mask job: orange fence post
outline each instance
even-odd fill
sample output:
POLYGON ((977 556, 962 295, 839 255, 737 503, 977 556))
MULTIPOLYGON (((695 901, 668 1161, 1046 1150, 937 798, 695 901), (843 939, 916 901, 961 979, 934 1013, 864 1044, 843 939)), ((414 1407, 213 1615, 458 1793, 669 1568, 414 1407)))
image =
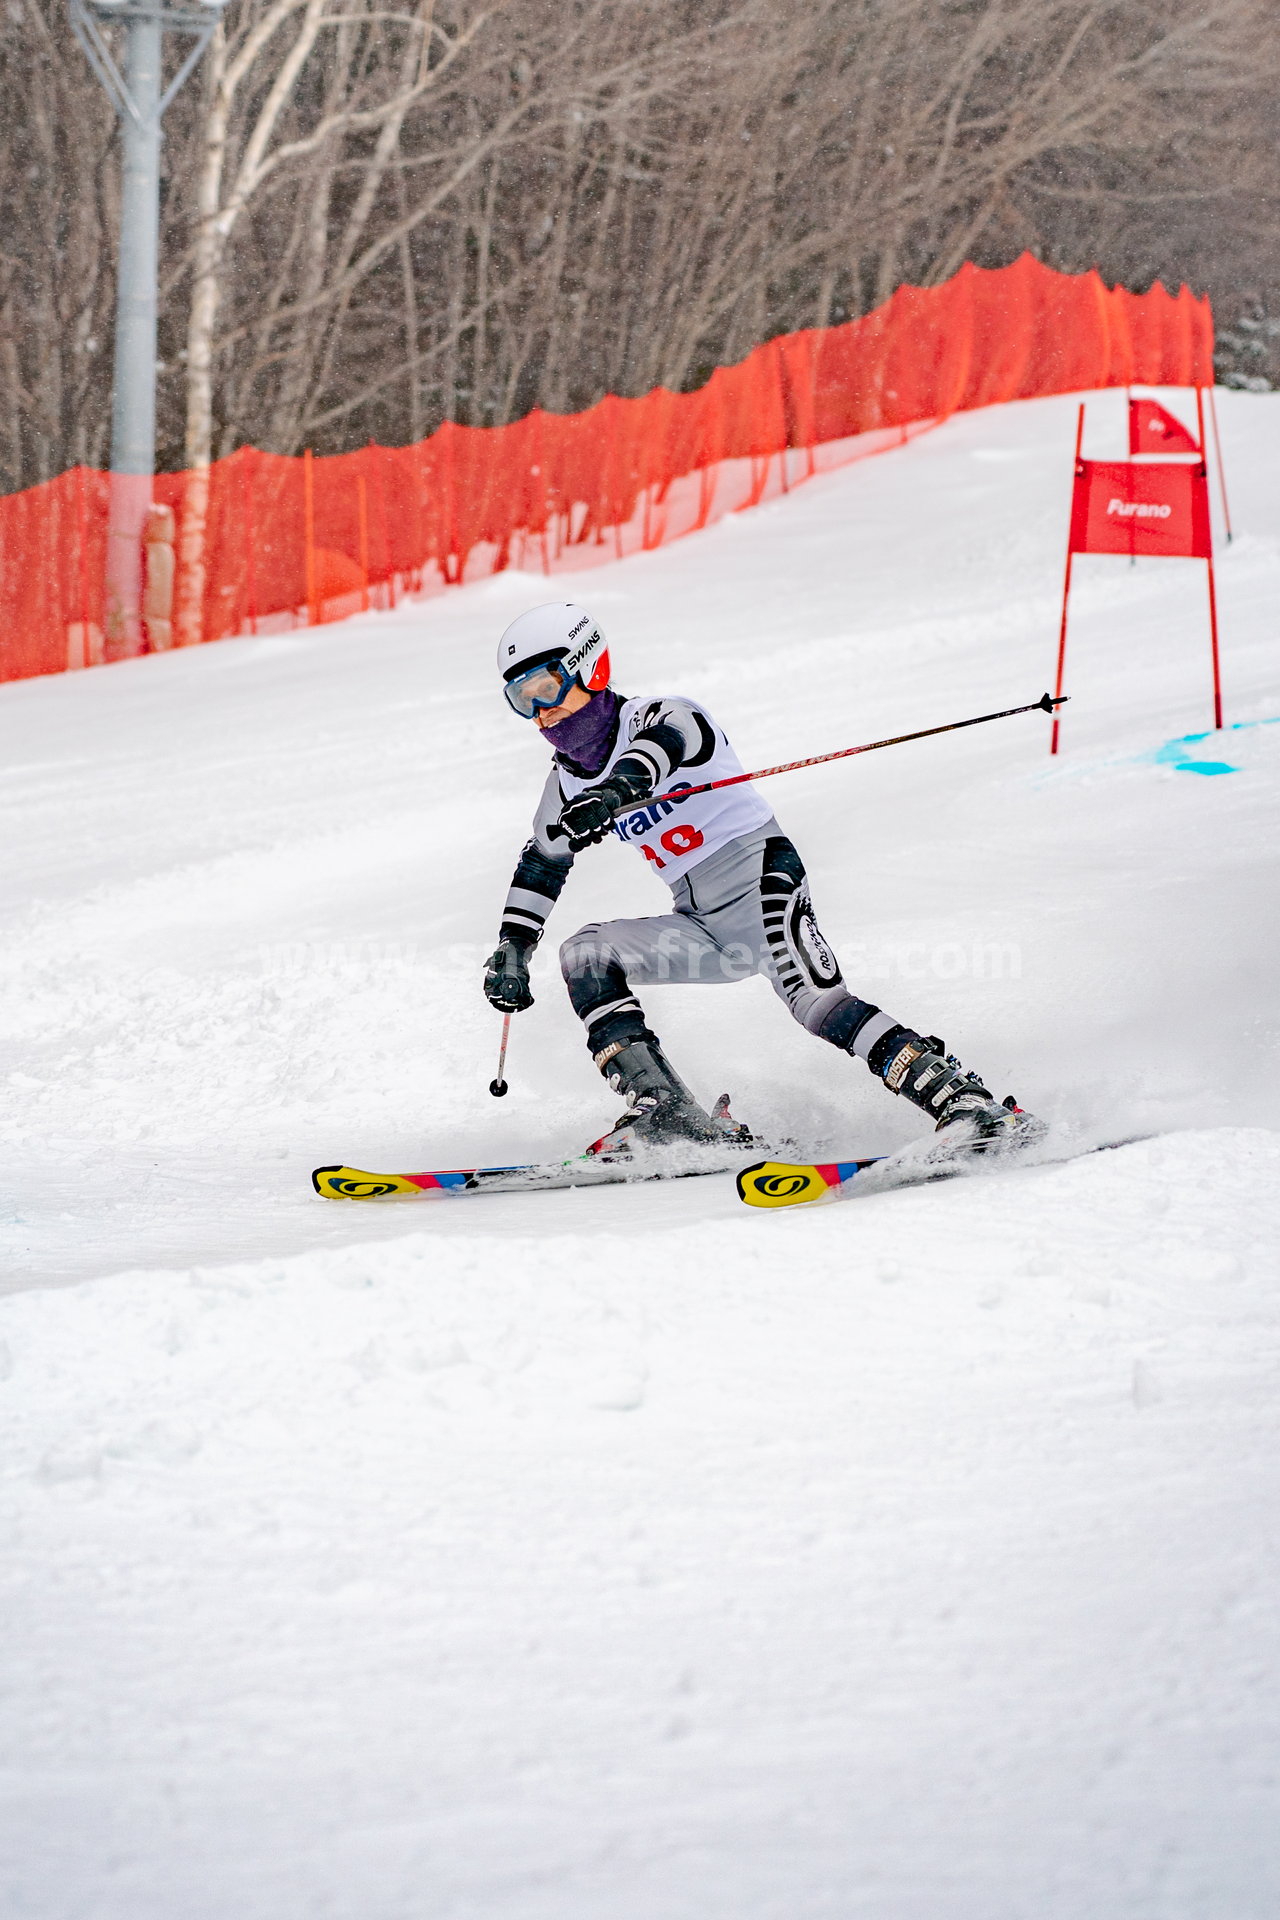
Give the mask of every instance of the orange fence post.
POLYGON ((245 450, 244 474, 245 556, 248 624, 251 634, 256 635, 258 630, 257 581, 255 473, 258 455, 256 449, 249 448, 245 450))
POLYGON ((306 595, 309 615, 308 623, 312 625, 320 624, 320 611, 317 595, 317 575, 314 534, 314 494, 312 449, 307 448, 304 453, 304 518, 306 595))
POLYGON ((810 330, 807 336, 807 388, 806 393, 807 407, 805 423, 806 478, 812 478, 816 472, 814 450, 816 435, 816 392, 819 345, 816 330, 810 330))
POLYGON ((392 611, 399 605, 400 577, 392 547, 386 500, 386 475, 385 468, 388 455, 385 449, 379 449, 380 457, 377 464, 378 502, 382 549, 387 581, 388 605, 392 611))
POLYGON ((361 612, 367 612, 369 608, 369 555, 368 532, 367 493, 365 476, 361 473, 357 476, 359 532, 359 548, 362 583, 361 594, 361 612))
POLYGON ((81 466, 77 470, 77 501, 80 617, 82 629, 85 665, 89 664, 88 649, 89 615, 88 558, 88 526, 85 467, 81 466))

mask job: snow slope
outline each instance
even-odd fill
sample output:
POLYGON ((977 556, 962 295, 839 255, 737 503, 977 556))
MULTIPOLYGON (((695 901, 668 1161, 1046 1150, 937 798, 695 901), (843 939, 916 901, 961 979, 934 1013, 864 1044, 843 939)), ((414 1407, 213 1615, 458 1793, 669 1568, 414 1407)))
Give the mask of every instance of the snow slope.
MULTIPOLYGON (((511 574, 387 616, 0 689, 2 1132, 0 1386, 6 1567, 0 1910, 24 1920, 598 1920, 1031 1920, 1270 1920, 1280 1894, 1275 1762, 1280 1139, 1274 996, 1280 398, 1220 394, 1238 536, 1220 564, 1228 732, 1210 740, 1202 566, 1191 562, 1079 563, 1061 759, 1034 715, 770 783, 851 982, 1081 1137, 1157 1136, 1092 1159, 791 1213, 748 1214, 726 1180, 383 1210, 326 1206, 308 1191, 313 1163, 416 1167, 571 1151, 616 1110, 589 1064, 548 955, 537 1008, 514 1026, 507 1101, 488 1099, 498 1027, 477 981, 546 754, 494 697, 492 637, 517 609, 575 589, 606 621, 620 685, 705 699, 753 766, 1036 698, 1052 676, 1075 401, 993 409, 665 550, 553 583, 511 574)), ((889 1149, 920 1129, 864 1072, 795 1030, 760 981, 712 994, 673 988, 651 1008, 685 1076, 753 1121, 843 1153, 889 1149)), ((666 903, 635 854, 613 846, 578 864, 552 926, 666 903)), ((1123 396, 1091 397, 1087 452, 1120 452, 1123 396)))

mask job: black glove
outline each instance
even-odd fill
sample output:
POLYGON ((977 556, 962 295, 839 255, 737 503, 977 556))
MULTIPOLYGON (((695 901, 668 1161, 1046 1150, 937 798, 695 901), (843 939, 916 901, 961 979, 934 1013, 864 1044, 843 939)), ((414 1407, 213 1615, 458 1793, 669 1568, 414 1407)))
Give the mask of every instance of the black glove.
POLYGON ((558 823, 561 834, 568 840, 570 851, 576 854, 588 846, 603 841, 612 829, 614 811, 621 803, 621 798, 611 786, 604 784, 588 789, 564 805, 558 823))
POLYGON ((510 1013, 526 1010, 533 1004, 533 996, 530 990, 528 961, 532 946, 507 936, 501 939, 498 946, 486 963, 484 991, 489 1002, 499 1011, 510 1013))
POLYGON ((637 767, 637 772, 631 775, 623 762, 613 769, 608 780, 586 789, 563 806, 558 821, 558 833, 567 839, 572 853, 576 854, 588 846, 603 841, 612 829, 614 813, 619 809, 643 800, 652 789, 649 777, 637 767))

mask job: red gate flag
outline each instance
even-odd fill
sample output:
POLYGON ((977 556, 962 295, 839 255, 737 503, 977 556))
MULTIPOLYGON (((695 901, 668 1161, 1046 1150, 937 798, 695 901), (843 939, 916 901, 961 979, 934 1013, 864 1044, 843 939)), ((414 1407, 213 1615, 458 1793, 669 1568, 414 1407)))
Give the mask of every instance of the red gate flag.
POLYGON ((1129 452, 1131 456, 1156 453, 1185 454, 1201 453, 1202 448, 1190 431, 1160 403, 1152 398, 1130 398, 1128 405, 1129 431, 1129 452))
POLYGON ((1110 553, 1210 558, 1212 553, 1207 472, 1205 464, 1108 462, 1079 459, 1076 466, 1070 529, 1071 553, 1110 553))
MULTIPOLYGON (((1086 411, 1083 402, 1078 409, 1072 500, 1061 615, 1050 754, 1058 753, 1061 720, 1056 708, 1063 694, 1069 601, 1074 557, 1078 554, 1114 554, 1201 558, 1206 559, 1215 729, 1223 726, 1218 630, 1207 467, 1203 457, 1195 463, 1085 460, 1081 455, 1086 411)), ((1198 407, 1203 431, 1203 402, 1198 393, 1198 407)))

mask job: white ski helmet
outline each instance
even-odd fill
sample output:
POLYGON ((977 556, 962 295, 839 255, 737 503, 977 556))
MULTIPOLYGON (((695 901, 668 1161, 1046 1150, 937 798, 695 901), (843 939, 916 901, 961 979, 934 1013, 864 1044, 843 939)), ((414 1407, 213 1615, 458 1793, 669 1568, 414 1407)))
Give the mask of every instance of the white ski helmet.
POLYGON ((505 683, 510 681, 537 664, 556 661, 589 692, 601 691, 609 684, 610 664, 605 637, 597 622, 584 608, 573 603, 551 603, 528 610, 507 627, 499 641, 497 663, 505 683))

